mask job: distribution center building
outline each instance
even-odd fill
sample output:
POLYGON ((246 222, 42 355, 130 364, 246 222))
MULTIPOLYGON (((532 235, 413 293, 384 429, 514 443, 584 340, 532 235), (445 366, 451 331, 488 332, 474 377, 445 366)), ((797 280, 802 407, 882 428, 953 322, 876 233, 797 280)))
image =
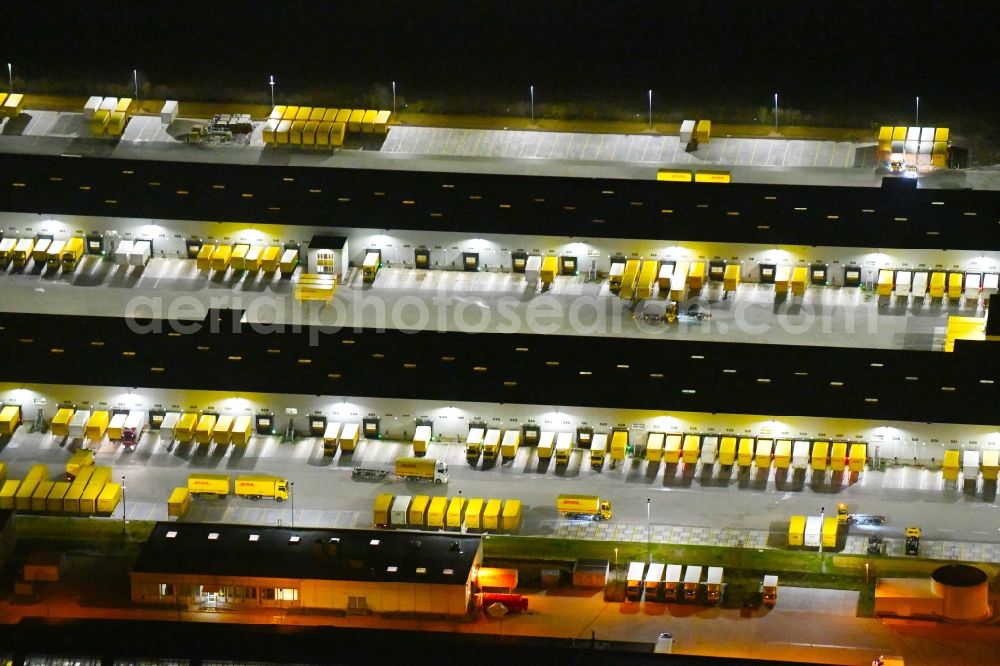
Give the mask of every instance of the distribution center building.
POLYGON ((163 605, 194 609, 248 610, 267 607, 349 613, 401 613, 452 616, 465 616, 471 605, 475 576, 482 561, 481 538, 473 535, 273 527, 190 523, 157 523, 130 576, 132 603, 163 605))

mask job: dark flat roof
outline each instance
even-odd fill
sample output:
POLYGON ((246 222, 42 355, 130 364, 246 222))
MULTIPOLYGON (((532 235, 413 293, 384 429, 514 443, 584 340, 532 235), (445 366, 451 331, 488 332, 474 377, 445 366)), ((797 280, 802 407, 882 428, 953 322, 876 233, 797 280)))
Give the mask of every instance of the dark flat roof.
POLYGON ((897 179, 886 179, 884 188, 864 187, 673 183, 650 180, 595 179, 359 169, 220 164, 0 154, 0 210, 32 213, 252 222, 323 227, 397 229, 588 238, 592 237, 887 248, 988 249, 1000 247, 1000 192, 967 190, 924 190, 901 186, 897 179))
POLYGON ((477 535, 392 531, 298 528, 212 524, 159 522, 154 528, 133 569, 137 573, 360 581, 450 584, 465 585, 481 544, 481 538, 477 535))
POLYGON ((326 329, 290 326, 258 332, 248 325, 232 332, 242 313, 212 311, 196 331, 172 336, 168 325, 159 333, 137 334, 121 318, 9 313, 0 316, 0 345, 6 356, 0 367, 0 381, 302 394, 662 410, 835 417, 959 423, 997 423, 992 407, 1000 398, 1000 364, 996 364, 997 344, 957 341, 955 353, 918 351, 526 334, 483 334, 326 329))

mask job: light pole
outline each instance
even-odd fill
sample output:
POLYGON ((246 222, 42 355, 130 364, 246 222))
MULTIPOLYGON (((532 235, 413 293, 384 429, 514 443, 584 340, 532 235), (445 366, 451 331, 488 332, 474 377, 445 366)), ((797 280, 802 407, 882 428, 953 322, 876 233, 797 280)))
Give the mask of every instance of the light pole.
POLYGON ((294 491, 293 493, 294 482, 289 481, 289 495, 291 511, 291 527, 294 528, 294 491))
POLYGON ((534 124, 534 91, 533 84, 529 86, 530 99, 531 119, 531 123, 534 124))
POLYGON ((917 127, 919 127, 919 96, 916 96, 916 104, 915 125, 917 127))
POLYGON ((647 542, 647 558, 651 563, 651 544, 650 521, 650 507, 651 499, 647 497, 647 518, 646 522, 647 542))
POLYGON ((774 120, 775 130, 777 133, 778 127, 778 93, 774 93, 774 120))
POLYGON ((649 112, 649 129, 652 130, 652 90, 650 89, 648 90, 649 112))
POLYGON ((274 105, 274 89, 275 83, 274 76, 270 75, 269 79, 269 83, 271 94, 271 102, 272 108, 274 105))
POLYGON ((396 82, 392 80, 392 96, 393 112, 393 116, 397 115, 396 114, 396 82))
POLYGON ((13 93, 12 68, 12 63, 8 62, 7 65, 8 69, 9 81, 9 91, 12 95, 13 93))
POLYGON ((127 532, 126 492, 126 479, 125 475, 122 475, 122 501, 123 513, 122 517, 123 523, 123 532, 127 532))
POLYGON ((137 101, 139 96, 138 91, 138 86, 137 69, 133 69, 134 83, 134 96, 137 101))
POLYGON ((822 539, 823 533, 823 524, 825 520, 825 507, 821 507, 821 511, 820 516, 821 520, 820 527, 821 532, 820 534, 819 549, 818 553, 820 557, 822 564, 823 547, 823 543, 822 539))

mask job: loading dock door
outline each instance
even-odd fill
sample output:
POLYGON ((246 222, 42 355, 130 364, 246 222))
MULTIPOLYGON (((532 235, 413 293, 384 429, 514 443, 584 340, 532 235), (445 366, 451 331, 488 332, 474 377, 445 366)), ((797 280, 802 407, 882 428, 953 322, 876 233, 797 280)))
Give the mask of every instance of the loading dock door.
POLYGON ((773 264, 762 264, 759 265, 760 278, 760 282, 764 284, 773 284, 775 281, 776 266, 773 264))
POLYGON ((575 256, 560 256, 560 274, 566 276, 576 276, 578 269, 577 264, 577 260, 575 256))
POLYGON ((827 284, 828 268, 827 264, 814 263, 810 267, 810 281, 812 285, 823 286, 827 284))
POLYGON ((309 426, 310 434, 315 437, 318 437, 323 435, 326 429, 327 423, 327 417, 320 415, 314 415, 309 417, 309 426))
POLYGON ((511 252, 511 258, 512 264, 511 268, 513 273, 524 273, 526 267, 528 256, 526 252, 520 251, 516 252, 511 252))
POLYGON ((861 283, 861 269, 857 266, 846 266, 844 269, 844 287, 858 287, 861 283))
POLYGON ((723 281, 725 274, 727 262, 723 260, 711 260, 709 268, 709 280, 715 282, 723 281))
POLYGON ((463 271, 474 272, 479 270, 479 253, 473 252, 462 252, 463 260, 463 271))
POLYGON ((425 248, 415 249, 415 267, 419 269, 430 269, 430 250, 425 248))

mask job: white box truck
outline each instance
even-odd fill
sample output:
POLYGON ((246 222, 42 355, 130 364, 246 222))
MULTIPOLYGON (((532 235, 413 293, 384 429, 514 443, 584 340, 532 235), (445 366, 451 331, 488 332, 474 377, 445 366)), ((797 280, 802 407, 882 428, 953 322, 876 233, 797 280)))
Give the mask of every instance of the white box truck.
POLYGON ((980 470, 980 455, 979 451, 967 450, 963 452, 963 476, 965 482, 977 481, 980 470))
POLYGON ((160 440, 169 443, 174 439, 174 430, 180 417, 180 413, 176 412, 169 412, 165 414, 160 427, 160 440))
POLYGON ((712 566, 708 568, 706 582, 706 592, 707 602, 711 604, 719 603, 722 595, 723 579, 723 567, 712 566))
POLYGON ((179 107, 177 100, 166 100, 160 112, 160 119, 162 124, 168 125, 174 121, 178 115, 179 107))
POLYGON ((658 601, 662 598, 664 570, 665 565, 661 563, 650 563, 645 579, 645 599, 647 602, 658 601))
POLYGON ((117 246, 115 252, 115 263, 120 266, 128 266, 133 244, 132 240, 122 240, 117 246))
POLYGON ((796 440, 793 444, 792 456, 790 466, 791 469, 805 469, 808 467, 810 458, 810 449, 809 442, 804 440, 796 440))
POLYGON ((718 436, 707 436, 702 439, 701 461, 703 465, 712 466, 716 462, 718 447, 718 436))
POLYGON ((630 562, 627 573, 626 582, 626 600, 636 602, 641 600, 644 588, 644 575, 646 566, 644 562, 630 562))
POLYGON ((133 410, 128 413, 122 431, 122 443, 125 449, 129 451, 134 450, 142 434, 145 427, 145 411, 133 410))
POLYGON ((702 571, 702 566, 698 565, 688 565, 685 570, 683 586, 684 594, 684 600, 690 602, 696 601, 701 583, 702 571))
POLYGON ((525 277, 529 286, 537 286, 540 277, 542 258, 540 255, 530 255, 527 259, 525 266, 525 277))

